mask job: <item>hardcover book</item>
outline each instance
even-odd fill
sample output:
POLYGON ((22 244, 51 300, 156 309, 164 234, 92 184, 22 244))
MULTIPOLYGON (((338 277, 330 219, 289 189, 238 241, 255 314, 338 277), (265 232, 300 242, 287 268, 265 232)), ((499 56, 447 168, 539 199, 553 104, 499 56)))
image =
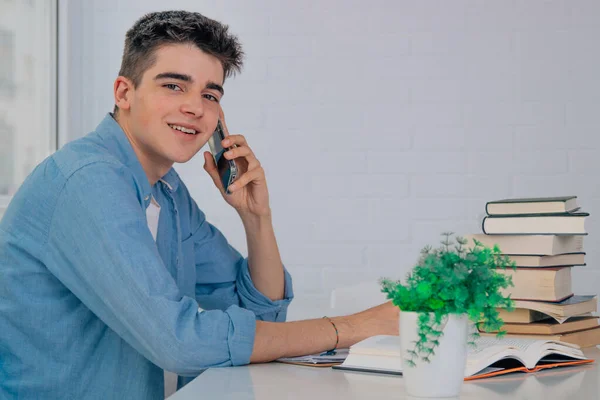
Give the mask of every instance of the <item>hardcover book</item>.
MULTIPOLYGON (((531 323, 504 323, 501 329, 510 334, 523 334, 546 335, 552 335, 561 334, 584 330, 598 327, 598 316, 580 316, 571 318, 563 323, 560 323, 553 319, 548 319, 531 323)), ((482 330, 482 324, 480 323, 478 327, 482 330)))
POLYGON ((514 262, 517 267, 540 268, 568 266, 585 266, 585 252, 579 252, 577 253, 550 255, 506 255, 510 260, 514 262))
POLYGON ((530 322, 542 319, 546 316, 550 316, 559 322, 563 322, 572 317, 594 312, 597 312, 597 300, 595 295, 575 295, 561 302, 548 302, 536 301, 514 300, 515 311, 510 312, 504 309, 499 309, 499 317, 505 322, 530 322))
POLYGON ((558 268, 518 268, 514 270, 510 268, 502 269, 496 269, 496 273, 511 277, 514 286, 501 289, 502 296, 506 296, 510 295, 513 300, 531 300, 538 301, 559 302, 565 300, 573 295, 571 273, 572 267, 562 267, 558 268))
POLYGON ((582 211, 559 214, 527 214, 516 216, 485 216, 482 223, 482 230, 484 234, 491 235, 506 235, 510 234, 515 235, 587 235, 585 228, 585 218, 590 214, 582 211))
POLYGON ((510 255, 556 255, 570 253, 584 252, 583 241, 583 236, 532 235, 527 236, 517 235, 497 235, 472 234, 463 236, 468 241, 467 246, 471 248, 474 246, 474 239, 489 247, 498 246, 503 254, 510 255))
POLYGON ((559 213, 572 212, 578 209, 577 196, 562 196, 558 197, 524 198, 505 199, 487 202, 486 207, 486 213, 489 215, 510 215, 529 214, 552 213, 559 213))
MULTIPOLYGON (((511 340, 550 340, 563 342, 578 346, 582 348, 595 346, 600 344, 600 326, 595 326, 597 327, 573 332, 567 332, 555 334, 547 334, 543 335, 539 334, 506 334, 504 338, 511 340)), ((479 332, 482 337, 494 336, 493 333, 479 332)))

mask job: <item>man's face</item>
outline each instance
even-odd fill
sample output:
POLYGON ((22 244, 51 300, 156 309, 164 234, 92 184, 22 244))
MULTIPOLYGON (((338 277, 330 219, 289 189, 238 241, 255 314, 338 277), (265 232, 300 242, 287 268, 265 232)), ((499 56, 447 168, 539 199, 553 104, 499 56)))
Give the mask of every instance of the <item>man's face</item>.
POLYGON ((222 97, 223 71, 222 64, 214 57, 205 53, 193 45, 177 44, 163 46, 155 51, 156 60, 153 66, 145 71, 137 88, 133 89, 129 95, 129 109, 125 110, 127 133, 134 145, 151 162, 157 166, 169 168, 175 162, 180 163, 187 162, 200 150, 210 137, 216 126, 220 108, 219 103, 222 97))

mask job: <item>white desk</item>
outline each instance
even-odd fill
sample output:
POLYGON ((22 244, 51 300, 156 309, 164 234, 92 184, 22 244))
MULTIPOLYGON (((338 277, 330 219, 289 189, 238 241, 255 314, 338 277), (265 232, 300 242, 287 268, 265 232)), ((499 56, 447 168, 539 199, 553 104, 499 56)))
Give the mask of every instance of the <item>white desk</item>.
MULTIPOLYGON (((404 391, 403 377, 342 371, 329 368, 320 368, 296 366, 277 363, 269 363, 238 367, 209 369, 169 398, 169 400, 225 399, 246 400, 281 400, 308 399, 312 400, 351 399, 408 399, 404 391)), ((597 360, 594 364, 543 371, 527 374, 513 374, 463 383, 460 399, 510 400, 523 399, 534 399, 553 400, 562 399, 577 400, 600 399, 600 350, 594 348, 585 351, 586 355, 597 360)))

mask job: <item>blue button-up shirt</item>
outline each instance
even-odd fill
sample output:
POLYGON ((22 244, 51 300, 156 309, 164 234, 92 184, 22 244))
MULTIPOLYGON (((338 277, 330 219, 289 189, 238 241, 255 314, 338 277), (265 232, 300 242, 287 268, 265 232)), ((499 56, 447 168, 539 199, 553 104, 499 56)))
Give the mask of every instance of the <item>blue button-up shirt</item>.
POLYGON ((205 368, 247 364, 253 348, 256 320, 285 321, 287 307, 293 296, 290 275, 285 271, 285 299, 273 302, 254 287, 249 273, 247 260, 231 247, 221 232, 208 222, 173 169, 152 187, 126 136, 109 113, 94 132, 65 146, 39 165, 26 180, 14 197, 0 224, 0 399, 158 399, 164 397, 163 369, 187 377, 197 376, 205 368), (160 208, 156 238, 149 227, 146 210, 155 201, 160 208))

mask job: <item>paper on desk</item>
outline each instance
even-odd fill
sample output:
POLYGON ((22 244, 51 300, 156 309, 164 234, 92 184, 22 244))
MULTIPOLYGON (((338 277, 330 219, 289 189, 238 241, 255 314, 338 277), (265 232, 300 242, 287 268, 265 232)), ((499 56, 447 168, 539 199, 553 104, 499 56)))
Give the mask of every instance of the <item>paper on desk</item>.
POLYGON ((324 355, 324 353, 320 353, 311 355, 293 357, 280 358, 275 361, 293 363, 321 364, 336 363, 340 363, 344 361, 348 355, 348 349, 337 349, 335 355, 324 355))

